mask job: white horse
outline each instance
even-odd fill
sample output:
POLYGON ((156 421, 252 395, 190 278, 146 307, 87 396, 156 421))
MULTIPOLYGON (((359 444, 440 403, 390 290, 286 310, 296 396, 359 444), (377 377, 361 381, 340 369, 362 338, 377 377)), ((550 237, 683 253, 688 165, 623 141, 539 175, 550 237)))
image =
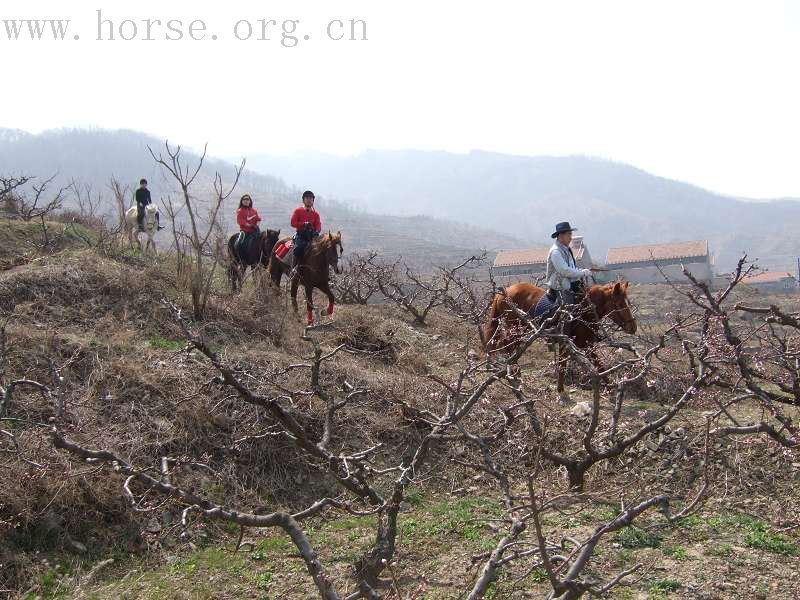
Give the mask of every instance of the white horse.
MULTIPOLYGON (((156 254, 156 245, 154 239, 155 234, 158 230, 158 220, 159 212, 158 207, 154 204, 150 204, 145 207, 145 212, 143 220, 144 233, 146 233, 148 239, 144 251, 145 252, 152 247, 153 253, 156 254)), ((131 245, 137 245, 140 251, 142 251, 141 241, 139 239, 139 231, 137 219, 137 207, 133 206, 125 212, 125 225, 131 245)))

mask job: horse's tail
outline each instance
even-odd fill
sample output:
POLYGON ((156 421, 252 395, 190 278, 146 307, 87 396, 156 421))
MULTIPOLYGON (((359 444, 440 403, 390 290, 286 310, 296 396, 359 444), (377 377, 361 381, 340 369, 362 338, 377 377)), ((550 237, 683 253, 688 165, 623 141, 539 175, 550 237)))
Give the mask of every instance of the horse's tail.
POLYGON ((237 235, 234 235, 229 238, 227 245, 228 262, 227 271, 229 283, 233 292, 235 292, 239 274, 238 271, 238 265, 239 261, 234 248, 235 242, 237 235))
POLYGON ((281 240, 278 240, 272 247, 268 252, 267 263, 267 270, 270 274, 271 277, 273 277, 275 273, 279 272, 280 268, 276 254, 276 248, 281 240))
POLYGON ((238 262, 238 258, 235 252, 235 243, 238 233, 229 238, 227 245, 227 251, 229 262, 232 265, 238 262))

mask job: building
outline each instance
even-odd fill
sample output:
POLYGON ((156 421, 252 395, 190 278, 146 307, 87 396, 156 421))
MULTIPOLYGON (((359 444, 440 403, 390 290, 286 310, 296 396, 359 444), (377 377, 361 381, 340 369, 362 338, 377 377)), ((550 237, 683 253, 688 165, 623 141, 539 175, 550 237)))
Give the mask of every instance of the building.
POLYGON ((790 272, 765 272, 759 274, 746 276, 742 279, 742 283, 760 291, 768 293, 795 293, 798 289, 798 281, 790 272))
POLYGON ((693 241, 612 248, 607 253, 606 266, 612 275, 635 283, 659 283, 665 281, 664 276, 676 283, 688 282, 682 272, 683 266, 700 281, 711 283, 713 277, 712 272, 713 260, 709 252, 708 241, 693 241))
MULTIPOLYGON (((505 250, 498 253, 493 264, 493 273, 496 278, 505 278, 509 280, 538 282, 543 278, 546 271, 546 265, 549 252, 549 247, 515 250, 505 250)), ((574 236, 570 245, 574 254, 578 268, 592 268, 592 260, 582 236, 574 236)))

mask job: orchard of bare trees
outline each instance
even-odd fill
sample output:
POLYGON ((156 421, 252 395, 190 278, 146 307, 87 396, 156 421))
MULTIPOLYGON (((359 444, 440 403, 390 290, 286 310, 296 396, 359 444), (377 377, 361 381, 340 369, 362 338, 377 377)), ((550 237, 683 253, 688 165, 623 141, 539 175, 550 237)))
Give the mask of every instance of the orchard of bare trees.
MULTIPOLYGON (((209 216, 202 221, 191 191, 203 162, 187 168, 179 150, 166 146, 166 155, 151 153, 180 186, 181 198, 167 209, 174 223, 180 210, 188 211, 189 230, 172 229, 178 265, 136 263, 136 275, 115 256, 85 247, 100 263, 91 267, 69 258, 53 263, 54 280, 28 271, 0 280, 0 458, 6 483, 0 494, 0 524, 11 541, 2 549, 9 569, 0 587, 45 596, 42 567, 22 559, 42 544, 52 551, 72 551, 82 557, 70 571, 55 571, 63 593, 120 593, 138 555, 156 565, 164 555, 199 552, 215 543, 268 597, 393 598, 605 597, 646 584, 659 593, 696 586, 664 575, 657 557, 615 559, 611 554, 638 541, 675 538, 711 514, 750 514, 746 546, 783 557, 797 556, 798 514, 791 491, 798 462, 797 410, 800 405, 799 307, 765 303, 746 291, 741 279, 754 268, 743 256, 727 288, 714 290, 690 277, 658 286, 657 314, 643 319, 637 308, 650 286, 630 287, 629 297, 640 328, 631 336, 604 320, 594 349, 599 363, 576 346, 560 324, 579 315, 567 312, 542 324, 519 310, 514 351, 485 355, 482 330, 491 293, 505 293, 494 284, 483 254, 420 274, 389 256, 352 254, 333 285, 345 311, 325 327, 308 331, 297 323, 283 297, 256 285, 233 297, 218 280, 214 244, 220 233, 217 215, 236 187, 216 178, 209 216), (567 355, 572 401, 565 405, 555 392, 556 347, 567 355), (101 540, 106 530, 130 540, 121 555, 101 540), (480 515, 456 518, 451 507, 483 507, 480 515), (337 522, 352 533, 342 537, 320 534, 337 522), (103 585, 103 570, 120 569, 103 585), (425 521, 425 505, 439 516, 425 521), (443 524, 459 522, 458 536, 443 524)), ((3 180, 3 195, 23 219, 45 221, 65 192, 48 193, 45 183, 24 196, 14 191, 26 182, 3 180)), ((95 212, 96 192, 73 185, 83 213, 95 212)), ((798 589, 796 573, 779 581, 781 594, 798 589)), ((122 185, 112 181, 111 194, 124 209, 122 185)))

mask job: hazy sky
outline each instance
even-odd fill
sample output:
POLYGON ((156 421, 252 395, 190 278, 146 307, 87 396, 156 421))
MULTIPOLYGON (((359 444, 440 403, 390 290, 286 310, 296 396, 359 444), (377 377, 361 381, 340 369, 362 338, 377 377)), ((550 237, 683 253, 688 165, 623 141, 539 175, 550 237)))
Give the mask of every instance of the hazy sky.
MULTIPOLYGON (((528 155, 588 154, 628 162, 657 174, 684 180, 724 193, 757 197, 800 196, 800 68, 800 1, 586 1, 319 1, 285 2, 125 1, 103 2, 4 0, 0 9, 0 61, 4 66, 4 89, 0 101, 0 125, 33 131, 68 126, 138 129, 195 147, 208 140, 211 154, 288 153, 305 148, 344 155, 367 148, 441 149, 460 152, 477 149, 528 155), (5 19, 71 19, 66 41, 8 41, 5 19), (334 19, 366 21, 367 41, 327 40, 326 27, 334 19), (115 41, 97 41, 97 9, 117 27, 115 41), (296 47, 281 45, 281 24, 298 19, 296 47), (139 40, 121 41, 118 28, 125 18, 136 20, 139 40), (183 40, 164 41, 169 19, 182 20, 183 40), (233 25, 242 19, 253 25, 252 40, 235 39, 233 25), (188 23, 202 18, 207 28, 201 41, 189 40, 188 23), (142 19, 161 19, 162 26, 153 25, 149 42, 142 19), (260 19, 275 21, 262 42, 260 19)), ((248 26, 240 24, 237 34, 246 38, 248 26)), ((130 37, 133 26, 126 24, 122 33, 130 37)), ((331 34, 340 36, 337 22, 331 34)))

